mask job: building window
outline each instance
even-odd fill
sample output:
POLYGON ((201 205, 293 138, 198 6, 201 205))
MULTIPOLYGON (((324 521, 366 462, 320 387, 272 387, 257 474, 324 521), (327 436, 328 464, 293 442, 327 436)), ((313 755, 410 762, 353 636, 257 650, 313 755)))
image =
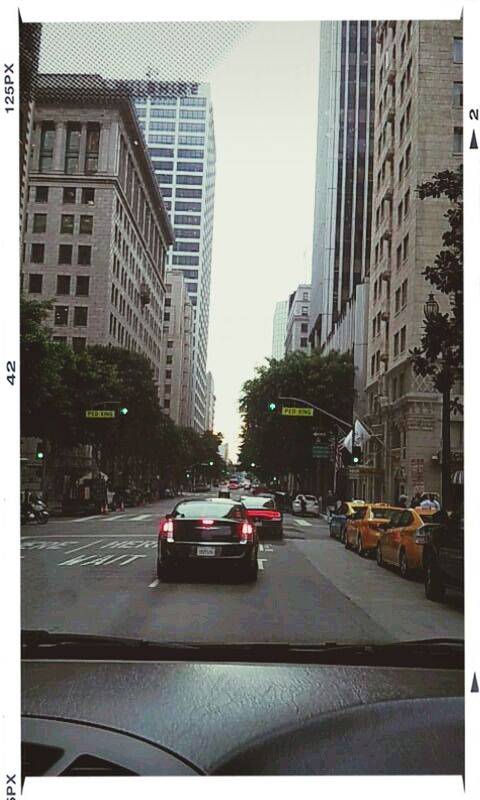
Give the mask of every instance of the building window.
POLYGON ((83 265, 91 265, 91 246, 87 245, 79 245, 78 250, 78 264, 83 265))
POLYGON ((453 82, 453 107, 463 107, 463 82, 453 82))
POLYGON ((76 283, 76 296, 89 296, 89 283, 90 279, 89 276, 77 276, 76 283))
POLYGON ((403 202, 401 201, 398 206, 397 215, 397 223, 400 227, 402 220, 402 214, 403 206, 403 202))
POLYGON ((81 202, 84 204, 93 205, 95 201, 95 189, 87 187, 88 188, 82 188, 81 202))
POLYGON ((149 144, 174 144, 175 140, 175 136, 164 134, 149 134, 148 139, 149 144))
POLYGON ((406 260, 408 256, 409 242, 409 235, 407 234, 404 238, 402 243, 403 247, 403 258, 404 262, 406 260))
POLYGON ((42 293, 43 275, 39 274, 29 274, 29 293, 38 293, 38 294, 42 293))
POLYGON ((170 407, 170 400, 169 398, 165 398, 164 401, 164 407, 165 409, 169 409, 170 407))
POLYGON ((409 144, 405 151, 405 171, 406 173, 409 169, 410 165, 411 153, 411 145, 409 144))
POLYGON ((173 356, 171 355, 167 355, 166 358, 166 364, 167 364, 171 365, 173 362, 173 356))
POLYGON ((463 127, 454 127, 453 142, 453 152, 456 154, 463 152, 463 127))
POLYGON ((375 355, 372 355, 371 358, 371 375, 373 376, 375 372, 375 355))
POLYGON ((459 37, 453 37, 453 63, 463 63, 463 38, 459 37))
POLYGON ((55 306, 54 311, 54 324, 58 326, 64 326, 68 325, 68 314, 69 306, 55 306))
POLYGON ((56 295, 70 295, 70 288, 71 276, 59 275, 57 277, 57 284, 56 295))
POLYGON ((72 264, 72 245, 67 245, 63 244, 59 246, 59 251, 58 262, 60 265, 65 264, 72 264))
POLYGON ((408 129, 410 125, 411 119, 411 109, 412 105, 411 100, 410 100, 407 105, 405 118, 406 122, 406 128, 408 129))
POLYGON ((166 370, 165 374, 165 378, 167 379, 171 379, 172 375, 172 370, 166 370))
POLYGON ((396 264, 397 270, 400 268, 402 259, 402 247, 403 246, 399 245, 396 250, 396 264))
POLYGON ((36 186, 35 189, 35 202, 40 202, 44 203, 48 202, 49 188, 45 186, 36 186))
POLYGON ((33 233, 45 233, 46 229, 47 215, 45 214, 39 214, 35 213, 33 220, 33 233))
POLYGON ((80 234, 86 234, 90 235, 93 231, 93 215, 80 215, 80 234))
POLYGON ((65 336, 53 336, 52 339, 53 342, 58 343, 66 344, 67 342, 67 337, 65 336))
POLYGON ((66 187, 63 190, 63 204, 76 204, 76 188, 66 187))
POLYGON ((301 323, 301 333, 308 333, 308 323, 301 323))
POLYGON ((74 215, 69 215, 61 214, 61 224, 60 233, 65 234, 74 234, 74 215))
POLYGON ((31 246, 31 263, 44 263, 44 259, 45 245, 38 243, 33 243, 31 246))
POLYGON ((171 385, 169 384, 165 384, 164 386, 164 390, 165 394, 170 394, 171 392, 171 385))
POLYGON ((170 320, 170 313, 166 312, 164 315, 164 320, 165 322, 169 322, 170 320))
POLYGON ((82 351, 85 350, 86 344, 86 338, 84 337, 72 337, 72 346, 73 350, 77 353, 82 351))
POLYGON ((74 307, 74 326, 81 326, 83 327, 87 325, 88 315, 88 307, 74 307))
POLYGON ((399 168, 398 179, 400 183, 403 179, 404 165, 404 159, 402 158, 399 163, 399 168))
POLYGON ((53 155, 55 135, 55 125, 51 122, 44 122, 41 126, 40 156, 39 159, 39 172, 45 172, 51 170, 53 163, 53 155))
POLYGON ((180 118, 185 119, 205 119, 205 111, 199 111, 188 110, 180 109, 180 118))
POLYGON ((409 211, 410 190, 407 190, 404 197, 404 218, 408 215, 409 211))
POLYGON ((68 123, 67 128, 65 163, 65 172, 68 174, 77 174, 79 171, 79 161, 81 132, 81 125, 76 123, 68 123))
POLYGON ((176 109, 170 109, 166 108, 164 109, 150 109, 150 118, 176 118, 176 109))
POLYGON ((100 141, 100 123, 88 123, 87 126, 86 147, 85 166, 85 172, 88 174, 95 174, 98 170, 99 147, 100 141))
POLYGON ((303 315, 307 315, 308 313, 308 306, 302 306, 301 309, 301 314, 303 315))
POLYGON ((407 302, 407 297, 408 281, 406 280, 402 283, 401 292, 401 302, 402 308, 406 306, 407 302))
POLYGON ((400 309, 401 291, 399 287, 395 292, 395 313, 398 313, 400 309))
POLYGON ((173 340, 168 340, 167 343, 167 348, 169 349, 173 348, 173 340))
POLYGON ((398 331, 394 336, 394 356, 398 356, 399 348, 399 336, 398 331))
POLYGON ((204 150, 184 149, 177 149, 177 158, 198 159, 204 159, 204 150))
POLYGON ((300 342, 300 346, 303 347, 307 347, 308 343, 308 338, 306 337, 301 337, 300 342))
POLYGON ((204 168, 203 163, 195 162, 191 162, 177 161, 177 171, 182 172, 202 172, 204 168))
POLYGON ((404 352, 405 351, 406 343, 406 326, 403 326, 400 332, 400 352, 404 352))

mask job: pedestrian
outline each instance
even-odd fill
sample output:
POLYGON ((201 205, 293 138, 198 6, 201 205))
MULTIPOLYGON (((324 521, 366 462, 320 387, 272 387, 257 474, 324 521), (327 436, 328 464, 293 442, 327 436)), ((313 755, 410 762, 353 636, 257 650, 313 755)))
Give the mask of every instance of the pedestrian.
POLYGON ((303 516, 307 515, 306 514, 307 506, 305 496, 302 494, 301 496, 300 494, 301 514, 303 516))
POLYGON ((335 509, 335 497, 331 490, 329 490, 327 494, 326 501, 326 510, 328 519, 330 519, 335 509))
POLYGON ((407 508, 407 496, 404 494, 403 494, 399 496, 399 500, 398 503, 399 507, 403 508, 407 508))
POLYGON ((441 505, 437 498, 437 496, 433 493, 432 492, 429 496, 431 501, 434 505, 434 506, 437 511, 441 510, 441 505))
POLYGON ((410 505, 411 508, 416 508, 420 506, 422 499, 422 497, 418 491, 412 498, 410 505))
POLYGON ((429 495, 427 493, 423 493, 421 497, 420 508, 427 509, 435 509, 436 507, 432 500, 431 500, 429 495))

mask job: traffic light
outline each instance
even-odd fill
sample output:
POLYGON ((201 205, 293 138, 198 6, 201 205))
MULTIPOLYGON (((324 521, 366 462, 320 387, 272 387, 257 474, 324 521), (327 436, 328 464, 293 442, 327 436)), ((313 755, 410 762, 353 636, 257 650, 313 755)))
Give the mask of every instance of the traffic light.
POLYGON ((43 460, 45 455, 45 447, 44 442, 39 442, 37 445, 36 449, 35 458, 38 460, 43 460))
POLYGON ((275 411, 276 407, 276 403, 272 401, 268 403, 268 408, 271 412, 275 411))
POLYGON ((213 461, 209 461, 209 466, 213 466, 214 464, 214 462, 213 461))
POLYGON ((363 454, 361 446, 355 445, 354 445, 352 449, 352 464, 357 465, 362 464, 363 462, 363 454))
POLYGON ((119 408, 119 413, 122 415, 126 415, 128 412, 128 408, 124 406, 119 408))

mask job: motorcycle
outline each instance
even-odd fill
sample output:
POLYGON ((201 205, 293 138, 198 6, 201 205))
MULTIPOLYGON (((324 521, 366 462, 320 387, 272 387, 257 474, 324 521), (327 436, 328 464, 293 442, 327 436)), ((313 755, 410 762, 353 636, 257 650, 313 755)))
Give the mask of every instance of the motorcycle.
POLYGON ((49 519, 49 513, 46 505, 42 500, 38 500, 29 503, 21 509, 21 520, 22 524, 28 524, 33 522, 37 522, 37 524, 46 524, 49 519))

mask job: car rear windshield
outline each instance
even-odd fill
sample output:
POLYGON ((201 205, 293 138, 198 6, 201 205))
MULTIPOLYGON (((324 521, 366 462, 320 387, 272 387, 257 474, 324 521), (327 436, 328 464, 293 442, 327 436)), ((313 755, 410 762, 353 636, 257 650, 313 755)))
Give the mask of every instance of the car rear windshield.
POLYGON ((242 509, 240 504, 225 503, 221 502, 217 503, 213 502, 188 502, 179 504, 173 511, 173 516, 177 517, 192 518, 238 518, 242 516, 242 509))
POLYGON ((275 506, 274 502, 271 498, 259 497, 246 497, 242 498, 242 502, 245 507, 254 509, 259 508, 268 508, 272 509, 276 507, 275 506))
POLYGON ((397 509, 389 508, 372 508, 370 512, 370 519, 383 519, 390 520, 397 509))

